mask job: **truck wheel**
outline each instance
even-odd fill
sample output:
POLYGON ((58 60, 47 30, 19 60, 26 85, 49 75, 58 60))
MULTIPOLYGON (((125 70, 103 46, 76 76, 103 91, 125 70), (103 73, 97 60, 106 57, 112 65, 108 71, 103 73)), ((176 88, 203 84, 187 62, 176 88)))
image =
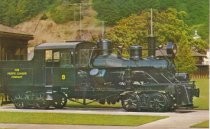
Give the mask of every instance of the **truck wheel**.
POLYGON ((127 111, 137 111, 138 109, 139 96, 137 94, 133 93, 130 93, 122 97, 121 101, 123 109, 125 109, 127 111))
POLYGON ((149 94, 145 93, 143 93, 139 95, 139 104, 138 109, 139 111, 143 111, 146 110, 144 111, 148 110, 148 104, 149 98, 149 94))
POLYGON ((45 94, 41 93, 37 95, 36 98, 36 108, 41 109, 48 109, 50 106, 49 102, 46 100, 45 99, 45 94))
POLYGON ((66 105, 67 101, 67 96, 66 98, 65 94, 57 92, 58 93, 54 93, 53 96, 53 106, 58 109, 61 109, 66 105))
POLYGON ((168 100, 166 96, 167 95, 165 95, 161 93, 154 93, 150 96, 149 101, 149 107, 151 111, 158 112, 162 112, 167 110, 168 108, 168 100))

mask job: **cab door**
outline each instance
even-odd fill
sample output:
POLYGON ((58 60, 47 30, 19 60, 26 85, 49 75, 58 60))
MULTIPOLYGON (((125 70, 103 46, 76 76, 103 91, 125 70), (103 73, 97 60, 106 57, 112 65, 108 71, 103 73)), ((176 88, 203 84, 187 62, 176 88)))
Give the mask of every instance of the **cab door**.
POLYGON ((73 56, 74 52, 68 49, 64 50, 60 49, 61 50, 45 50, 45 65, 46 63, 45 72, 45 82, 47 86, 60 87, 70 87, 74 86, 75 82, 75 72, 73 58, 74 58, 73 56))

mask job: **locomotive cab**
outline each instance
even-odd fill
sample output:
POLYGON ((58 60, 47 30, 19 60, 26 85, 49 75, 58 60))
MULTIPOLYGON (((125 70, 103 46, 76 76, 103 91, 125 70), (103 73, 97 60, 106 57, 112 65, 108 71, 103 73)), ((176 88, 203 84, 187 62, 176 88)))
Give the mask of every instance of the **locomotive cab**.
POLYGON ((37 82, 41 82, 45 84, 45 86, 62 87, 71 87, 75 86, 76 74, 76 69, 80 68, 81 67, 87 67, 89 64, 91 48, 95 45, 89 42, 78 42, 74 41, 76 42, 55 43, 45 43, 40 45, 35 48, 35 55, 34 60, 35 66, 38 70, 41 66, 42 67, 43 71, 37 70, 35 72, 37 71, 36 75, 43 75, 43 77, 39 77, 37 81, 37 82), (38 63, 41 59, 42 60, 42 64, 38 63))

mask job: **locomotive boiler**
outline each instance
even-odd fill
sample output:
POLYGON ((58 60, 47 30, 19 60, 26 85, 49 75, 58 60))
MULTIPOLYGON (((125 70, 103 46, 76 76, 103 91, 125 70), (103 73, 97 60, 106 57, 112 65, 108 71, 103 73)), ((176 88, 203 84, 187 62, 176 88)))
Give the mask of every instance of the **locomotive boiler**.
POLYGON ((156 49, 154 44, 149 50, 149 55, 146 59, 142 57, 142 47, 137 45, 131 46, 129 50, 130 56, 129 58, 125 58, 118 54, 114 54, 112 51, 111 42, 107 40, 101 40, 96 44, 89 42, 81 41, 77 41, 57 43, 44 43, 35 47, 33 60, 29 61, 0 61, 0 74, 2 75, 0 79, 0 86, 1 92, 5 93, 14 104, 16 108, 50 108, 48 107, 63 108, 66 104, 68 99, 74 101, 81 99, 83 100, 83 104, 87 104, 86 99, 98 102, 102 104, 114 104, 118 102, 122 102, 122 107, 127 111, 153 111, 157 112, 168 111, 181 107, 193 108, 193 97, 199 97, 199 91, 194 82, 189 80, 187 74, 183 73, 177 73, 173 62, 171 56, 174 56, 173 49, 174 44, 170 43, 166 48, 167 53, 170 57, 156 57, 154 53, 156 49))

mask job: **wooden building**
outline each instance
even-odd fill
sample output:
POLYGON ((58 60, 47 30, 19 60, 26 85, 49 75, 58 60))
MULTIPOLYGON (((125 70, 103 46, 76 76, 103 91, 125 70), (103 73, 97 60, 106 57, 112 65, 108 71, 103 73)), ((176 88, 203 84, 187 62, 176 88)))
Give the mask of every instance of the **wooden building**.
POLYGON ((197 70, 191 75, 195 78, 209 78, 209 66, 208 64, 204 64, 204 58, 208 57, 204 54, 203 54, 193 51, 193 55, 192 55, 196 60, 196 64, 197 70))
POLYGON ((4 26, 5 25, 0 25, 0 60, 27 60, 27 49, 28 41, 33 39, 33 35, 22 32, 17 30, 10 27, 4 26))
MULTIPOLYGON (((204 54, 202 54, 195 51, 193 51, 192 56, 196 61, 196 64, 197 70, 192 73, 191 74, 192 77, 197 78, 209 78, 209 71, 210 73, 209 69, 209 65, 207 64, 205 64, 203 63, 204 59, 204 58, 208 57, 204 54)), ((167 56, 165 49, 159 49, 161 50, 156 50, 156 56, 161 57, 167 56)))

